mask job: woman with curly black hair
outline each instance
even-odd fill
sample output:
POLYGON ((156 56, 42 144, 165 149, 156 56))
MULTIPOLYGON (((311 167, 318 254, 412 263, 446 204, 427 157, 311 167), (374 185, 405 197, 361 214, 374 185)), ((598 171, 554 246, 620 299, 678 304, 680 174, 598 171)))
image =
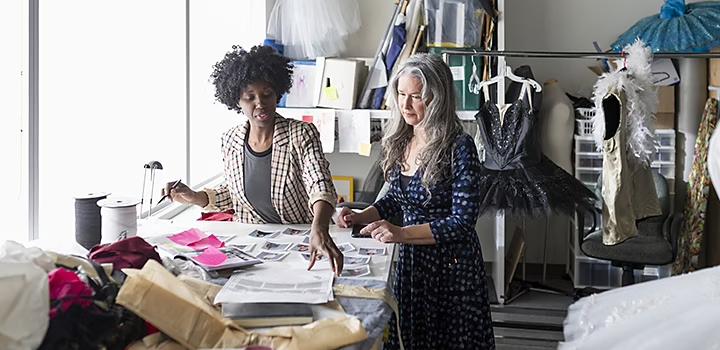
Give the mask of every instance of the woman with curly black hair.
POLYGON ((181 183, 173 188, 170 182, 162 194, 169 193, 169 198, 178 202, 198 205, 209 211, 219 211, 234 209, 234 220, 246 223, 297 224, 312 224, 310 236, 311 255, 316 258, 310 261, 310 269, 321 253, 328 257, 333 270, 339 275, 343 266, 343 255, 334 243, 329 234, 329 225, 337 198, 328 163, 323 154, 319 132, 313 124, 284 118, 276 113, 276 106, 282 95, 288 92, 292 84, 293 67, 289 59, 278 54, 274 48, 267 46, 256 46, 247 51, 238 46, 233 46, 233 50, 225 54, 224 59, 215 64, 211 79, 216 88, 215 99, 248 118, 247 122, 232 128, 222 135, 222 145, 225 181, 218 187, 195 191, 181 183))

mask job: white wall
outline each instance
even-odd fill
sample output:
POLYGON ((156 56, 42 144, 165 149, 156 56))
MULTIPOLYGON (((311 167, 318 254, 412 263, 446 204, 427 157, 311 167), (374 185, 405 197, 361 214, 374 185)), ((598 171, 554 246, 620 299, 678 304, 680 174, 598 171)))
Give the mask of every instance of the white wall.
POLYGON ((394 1, 390 0, 358 0, 360 7, 361 26, 360 30, 349 37, 347 43, 347 49, 343 56, 348 57, 374 57, 380 43, 383 39, 393 14, 395 7, 394 1))

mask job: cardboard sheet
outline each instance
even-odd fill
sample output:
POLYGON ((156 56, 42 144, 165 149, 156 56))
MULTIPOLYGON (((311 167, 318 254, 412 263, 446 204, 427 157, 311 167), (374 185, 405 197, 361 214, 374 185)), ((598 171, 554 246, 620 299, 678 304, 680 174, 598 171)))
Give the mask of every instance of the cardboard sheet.
POLYGON ((304 326, 277 327, 264 334, 247 331, 221 315, 220 311, 210 304, 208 294, 216 294, 220 287, 198 280, 184 282, 165 269, 161 264, 151 260, 141 270, 127 269, 122 270, 128 275, 117 297, 117 303, 127 308, 156 327, 181 345, 193 350, 203 348, 230 348, 251 345, 262 345, 271 346, 276 350, 335 349, 367 339, 367 334, 358 319, 348 315, 329 319, 320 320, 304 326))

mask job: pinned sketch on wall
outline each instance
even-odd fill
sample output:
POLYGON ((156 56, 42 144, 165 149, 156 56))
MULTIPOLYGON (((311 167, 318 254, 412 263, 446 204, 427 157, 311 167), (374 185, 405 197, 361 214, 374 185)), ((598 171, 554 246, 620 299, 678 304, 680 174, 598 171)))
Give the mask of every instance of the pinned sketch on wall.
POLYGON ((370 119, 370 110, 337 110, 338 128, 339 153, 361 153, 361 145, 370 143, 371 124, 370 119))
POLYGON ((304 113, 305 114, 306 110, 302 109, 295 109, 289 108, 283 110, 279 113, 284 117, 288 119, 301 120, 302 122, 303 118, 304 113))
POLYGON ((331 153, 334 151, 335 141, 335 115, 336 111, 332 109, 284 109, 282 112, 283 117, 302 121, 314 124, 320 133, 321 142, 324 153, 331 153))
POLYGON ((318 109, 313 111, 313 118, 312 123, 316 126, 319 131, 323 150, 326 153, 331 153, 334 151, 335 141, 335 115, 336 111, 331 109, 318 109))
POLYGON ((293 84, 287 95, 285 105, 287 107, 313 107, 313 91, 315 75, 315 61, 305 62, 307 61, 297 61, 292 63, 294 63, 293 76, 292 75, 293 84))

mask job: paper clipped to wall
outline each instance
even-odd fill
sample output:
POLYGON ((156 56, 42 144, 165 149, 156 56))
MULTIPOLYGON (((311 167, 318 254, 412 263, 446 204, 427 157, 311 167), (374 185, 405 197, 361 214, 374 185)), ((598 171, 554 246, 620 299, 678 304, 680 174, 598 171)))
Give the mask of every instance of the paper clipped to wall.
POLYGON ((338 128, 339 153, 357 153, 365 156, 369 156, 370 134, 371 129, 370 120, 370 110, 337 110, 338 128))

